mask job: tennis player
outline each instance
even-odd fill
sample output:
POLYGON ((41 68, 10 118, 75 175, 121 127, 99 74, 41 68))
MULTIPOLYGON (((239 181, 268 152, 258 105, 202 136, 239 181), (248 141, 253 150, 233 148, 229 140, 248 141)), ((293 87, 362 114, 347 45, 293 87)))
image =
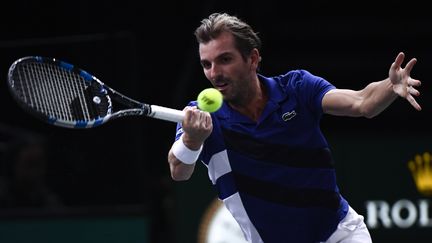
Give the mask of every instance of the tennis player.
POLYGON ((366 243, 373 242, 361 215, 354 210, 339 192, 331 151, 320 129, 320 120, 323 114, 371 118, 379 114, 399 97, 405 99, 417 110, 422 110, 414 97, 421 95, 417 89, 421 82, 410 77, 410 73, 417 60, 412 58, 403 69, 404 53, 399 53, 389 68, 389 76, 381 81, 372 82, 360 90, 339 89, 326 80, 305 70, 291 70, 278 76, 267 77, 257 72, 261 60, 260 51, 261 42, 256 32, 246 23, 235 16, 224 13, 215 13, 202 20, 195 33, 199 46, 200 61, 205 75, 214 87, 223 92, 224 105, 216 113, 203 112, 196 108, 196 101, 191 101, 185 108, 185 120, 178 124, 174 143, 167 156, 173 180, 187 180, 192 175, 196 161, 200 161, 207 166, 210 179, 217 189, 219 197, 239 224, 247 241, 253 243, 314 243, 318 242, 337 243, 366 243))

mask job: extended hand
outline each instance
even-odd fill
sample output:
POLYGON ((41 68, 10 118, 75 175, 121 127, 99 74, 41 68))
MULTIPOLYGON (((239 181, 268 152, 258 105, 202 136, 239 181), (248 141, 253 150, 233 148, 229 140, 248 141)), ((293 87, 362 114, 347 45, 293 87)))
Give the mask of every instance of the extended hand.
POLYGON ((420 111, 421 107, 417 102, 413 96, 420 96, 420 92, 414 87, 419 87, 422 83, 418 80, 411 78, 410 74, 413 67, 417 61, 414 57, 406 64, 405 68, 402 68, 401 65, 403 63, 405 56, 403 52, 400 52, 391 66, 389 72, 389 78, 393 85, 393 89, 395 93, 404 98, 416 109, 420 111))

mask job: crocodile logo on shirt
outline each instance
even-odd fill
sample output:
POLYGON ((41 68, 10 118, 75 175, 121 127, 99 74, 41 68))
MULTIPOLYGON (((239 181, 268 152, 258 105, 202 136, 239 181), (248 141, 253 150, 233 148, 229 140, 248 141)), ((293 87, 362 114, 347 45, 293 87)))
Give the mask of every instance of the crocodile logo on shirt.
POLYGON ((282 119, 285 121, 289 121, 290 120, 296 116, 296 111, 294 110, 287 112, 282 115, 282 119))

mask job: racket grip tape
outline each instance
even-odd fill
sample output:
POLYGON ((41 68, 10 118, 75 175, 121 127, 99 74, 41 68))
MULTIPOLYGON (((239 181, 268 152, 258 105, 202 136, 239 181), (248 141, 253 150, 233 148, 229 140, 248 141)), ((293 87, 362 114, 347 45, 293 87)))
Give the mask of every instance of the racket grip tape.
POLYGON ((148 115, 149 117, 153 117, 153 118, 174 122, 182 122, 185 116, 184 111, 165 107, 156 105, 150 105, 150 111, 148 115))

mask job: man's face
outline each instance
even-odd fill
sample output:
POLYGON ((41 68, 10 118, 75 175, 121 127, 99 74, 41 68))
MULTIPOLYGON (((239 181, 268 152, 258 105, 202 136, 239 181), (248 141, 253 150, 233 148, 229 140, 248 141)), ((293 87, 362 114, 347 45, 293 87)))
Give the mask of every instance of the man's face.
POLYGON ((251 78, 254 73, 251 64, 251 59, 244 60, 239 51, 235 47, 234 37, 230 33, 224 32, 218 37, 206 43, 201 43, 199 46, 200 61, 205 75, 215 88, 219 90, 223 95, 225 100, 229 102, 241 99, 242 91, 250 85, 251 78))

